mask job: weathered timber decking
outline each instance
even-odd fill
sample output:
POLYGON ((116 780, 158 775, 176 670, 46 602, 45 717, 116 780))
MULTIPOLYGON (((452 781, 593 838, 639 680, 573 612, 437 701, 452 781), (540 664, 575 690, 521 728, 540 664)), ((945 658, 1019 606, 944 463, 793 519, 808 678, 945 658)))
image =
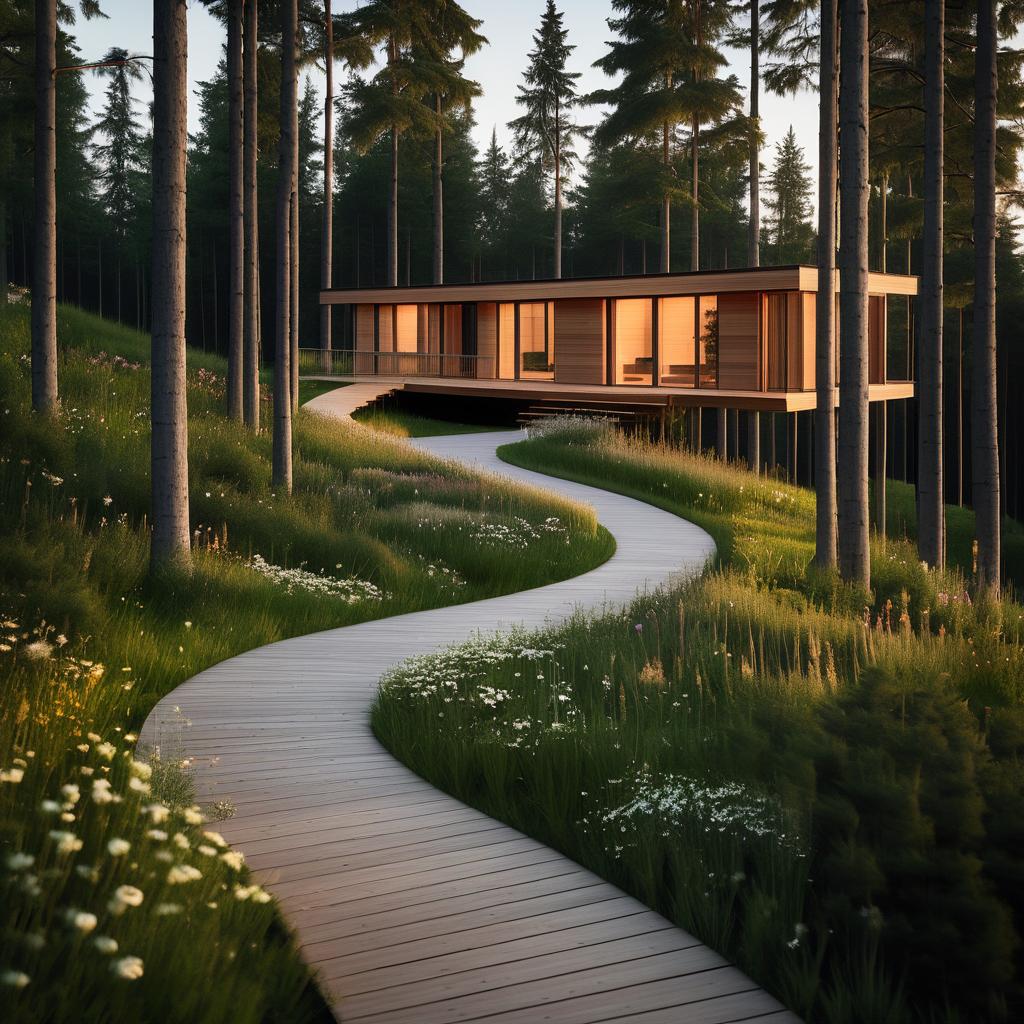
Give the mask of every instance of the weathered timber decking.
MULTIPOLYGON (((196 782, 202 799, 231 799, 238 812, 219 826, 279 902, 339 1019, 377 1024, 430 1024, 485 1020, 500 1024, 597 1024, 713 1024, 738 1021, 791 1024, 797 1020, 735 967, 670 922, 562 855, 433 788, 394 759, 370 733, 367 714, 381 673, 408 656, 515 623, 537 625, 561 619, 575 607, 622 603, 641 589, 702 567, 714 547, 698 527, 632 499, 513 468, 497 461, 495 448, 521 434, 489 433, 422 440, 421 446, 590 503, 619 543, 615 556, 588 574, 547 587, 472 604, 378 620, 276 643, 228 660, 189 679, 157 706, 143 729, 143 742, 180 743, 197 766, 196 782)), ((312 408, 341 417, 373 398, 379 385, 353 385, 313 400, 312 408)))

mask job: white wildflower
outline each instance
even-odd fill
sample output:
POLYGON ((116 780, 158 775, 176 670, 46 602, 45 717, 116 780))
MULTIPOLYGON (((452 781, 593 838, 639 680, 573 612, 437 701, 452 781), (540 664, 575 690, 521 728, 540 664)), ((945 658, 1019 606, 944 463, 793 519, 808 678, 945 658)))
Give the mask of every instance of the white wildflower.
POLYGON ((58 854, 69 854, 81 850, 84 842, 73 833, 68 831, 55 830, 51 830, 48 835, 56 844, 58 854))
POLYGON ((133 956, 127 956, 112 962, 111 969, 118 977, 128 980, 136 980, 144 975, 143 962, 139 957, 133 956))
POLYGON ((125 855, 129 852, 131 844, 126 840, 119 838, 113 838, 108 841, 107 846, 108 853, 112 856, 117 857, 125 855))

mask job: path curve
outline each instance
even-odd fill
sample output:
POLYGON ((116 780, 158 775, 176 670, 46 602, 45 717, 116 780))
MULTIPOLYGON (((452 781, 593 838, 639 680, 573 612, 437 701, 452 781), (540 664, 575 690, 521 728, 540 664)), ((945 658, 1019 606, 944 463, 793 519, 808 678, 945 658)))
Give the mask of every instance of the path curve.
MULTIPOLYGON (((577 607, 624 603, 638 592, 700 569, 714 550, 710 536, 691 523, 628 497, 523 470, 498 461, 495 448, 523 436, 516 431, 420 439, 418 446, 591 504, 617 541, 616 554, 603 565, 574 579, 504 597, 377 620, 278 642, 231 658, 189 679, 158 704, 145 724, 142 740, 151 744, 173 732, 194 762, 200 799, 230 799, 237 813, 218 827, 244 853, 258 880, 275 894, 339 1019, 368 1024, 426 1024, 486 1020, 499 1024, 597 1024, 707 1024, 754 1020, 779 1024, 798 1020, 740 971, 663 917, 557 852, 439 791, 394 759, 369 731, 368 714, 381 674, 404 658, 462 640, 473 632, 558 621, 577 607)), ((377 385, 354 385, 313 399, 311 409, 342 418, 380 393, 377 385)))

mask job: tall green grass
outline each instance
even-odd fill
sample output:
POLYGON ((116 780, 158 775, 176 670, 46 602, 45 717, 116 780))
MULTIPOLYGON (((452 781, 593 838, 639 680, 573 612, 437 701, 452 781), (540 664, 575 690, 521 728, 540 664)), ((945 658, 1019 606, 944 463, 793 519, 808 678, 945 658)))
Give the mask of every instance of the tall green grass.
POLYGON ((188 380, 193 571, 152 580, 149 576, 149 377, 146 337, 73 309, 59 310, 61 411, 52 421, 29 411, 28 310, 16 307, 0 313, 0 622, 0 975, 3 1018, 19 1021, 306 1021, 327 1013, 274 907, 196 822, 231 812, 229 807, 192 808, 188 766, 173 751, 154 763, 135 750, 135 734, 153 704, 180 682, 214 662, 285 636, 517 590, 580 572, 606 558, 613 545, 590 510, 426 456, 366 428, 300 412, 295 422, 295 489, 291 498, 275 493, 270 483, 270 439, 225 420, 223 361, 189 350, 188 380), (143 893, 141 905, 120 904, 115 894, 126 884, 143 893))
POLYGON ((813 494, 699 457, 577 424, 502 450, 511 462, 637 495, 702 524, 720 545, 718 569, 676 590, 643 597, 623 612, 582 618, 540 634, 486 640, 401 667, 383 686, 372 721, 388 748, 437 785, 559 848, 634 894, 728 956, 810 1022, 1015 1020, 1023 1005, 1021 948, 1024 817, 1024 610, 1013 602, 974 604, 970 579, 955 569, 943 574, 925 571, 906 540, 876 544, 873 593, 860 592, 810 567, 814 525, 813 494))

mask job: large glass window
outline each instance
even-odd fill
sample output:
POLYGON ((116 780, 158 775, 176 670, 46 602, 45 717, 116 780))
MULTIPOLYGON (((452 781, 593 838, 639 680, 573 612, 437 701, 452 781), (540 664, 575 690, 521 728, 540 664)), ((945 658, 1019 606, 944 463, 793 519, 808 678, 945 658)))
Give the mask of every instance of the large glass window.
POLYGON ((652 301, 648 299, 617 299, 614 304, 614 320, 615 384, 651 384, 653 372, 652 329, 652 301))
POLYGON ((694 387, 696 379, 695 299, 691 297, 672 297, 659 299, 659 337, 660 383, 665 386, 680 387, 694 387))
POLYGON ((698 357, 698 386, 702 388, 718 387, 719 337, 719 328, 717 296, 702 296, 699 301, 698 328, 699 332, 698 357))
POLYGON ((530 379, 554 379, 553 337, 546 302, 537 303, 521 303, 519 307, 519 331, 520 377, 530 379))
POLYGON ((395 350, 401 352, 417 352, 418 309, 416 305, 409 304, 395 305, 395 350))

